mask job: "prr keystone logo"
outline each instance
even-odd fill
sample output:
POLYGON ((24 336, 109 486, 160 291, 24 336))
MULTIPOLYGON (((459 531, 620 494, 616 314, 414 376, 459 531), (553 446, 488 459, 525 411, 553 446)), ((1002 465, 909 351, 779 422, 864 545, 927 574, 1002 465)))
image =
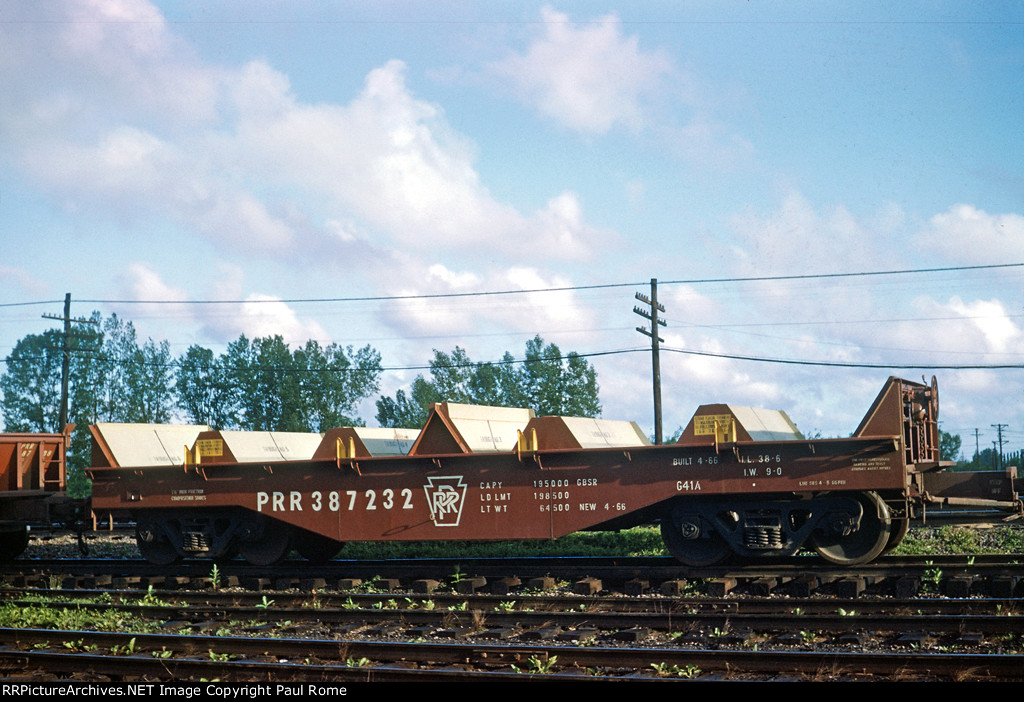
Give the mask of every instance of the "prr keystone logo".
POLYGON ((428 483, 424 488, 431 515, 432 520, 436 526, 457 527, 459 524, 467 486, 463 481, 462 476, 438 476, 428 478, 428 483))

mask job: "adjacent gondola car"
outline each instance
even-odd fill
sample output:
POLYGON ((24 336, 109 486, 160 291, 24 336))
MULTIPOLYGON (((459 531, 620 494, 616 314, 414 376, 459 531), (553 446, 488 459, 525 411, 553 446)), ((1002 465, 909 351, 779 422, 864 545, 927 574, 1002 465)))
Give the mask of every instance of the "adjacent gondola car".
POLYGON ((123 514, 136 520, 139 549, 149 561, 167 564, 184 557, 224 558, 239 555, 253 564, 272 565, 294 548, 312 561, 328 559, 347 541, 495 540, 550 539, 583 530, 615 529, 658 522, 668 549, 680 562, 695 566, 715 564, 728 557, 763 558, 812 549, 832 563, 851 565, 871 561, 900 542, 912 519, 1016 517, 1022 513, 1012 471, 980 474, 948 474, 939 458, 938 387, 890 377, 851 439, 803 439, 785 420, 776 434, 754 426, 757 417, 722 405, 699 409, 678 444, 652 446, 631 423, 532 416, 531 411, 438 404, 408 449, 373 455, 354 429, 328 431, 311 456, 267 456, 242 462, 229 458, 223 438, 208 435, 185 449, 181 465, 94 466, 92 509, 99 515, 123 514))
POLYGON ((68 520, 71 513, 68 508, 71 503, 66 497, 66 457, 70 434, 75 426, 69 425, 63 433, 0 433, 0 561, 10 560, 20 555, 28 545, 30 527, 34 525, 47 525, 68 520))

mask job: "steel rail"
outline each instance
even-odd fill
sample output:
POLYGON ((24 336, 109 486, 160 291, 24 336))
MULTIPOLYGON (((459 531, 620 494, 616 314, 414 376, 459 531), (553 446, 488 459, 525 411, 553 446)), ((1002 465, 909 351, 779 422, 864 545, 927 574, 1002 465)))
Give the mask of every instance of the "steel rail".
POLYGON ((255 592, 232 590, 140 590, 116 591, 100 589, 50 590, 11 587, 0 589, 0 601, 25 605, 38 603, 41 596, 49 596, 49 606, 58 606, 66 602, 75 606, 118 607, 128 608, 145 605, 145 600, 154 598, 171 606, 181 605, 219 610, 229 607, 266 610, 265 601, 273 602, 275 611, 293 610, 315 612, 340 609, 381 610, 396 602, 392 610, 409 611, 428 605, 440 610, 462 606, 483 611, 565 611, 585 605, 587 611, 649 612, 685 614, 705 613, 744 614, 779 613, 781 609, 809 614, 830 614, 842 610, 866 614, 969 615, 996 615, 1005 617, 1024 611, 1024 600, 1017 598, 982 598, 958 599, 924 596, 912 598, 872 597, 851 598, 837 597, 788 598, 745 596, 741 598, 701 596, 575 596, 540 593, 478 594, 456 594, 449 591, 420 594, 408 592, 255 592), (89 602, 116 594, 120 602, 89 602))
MULTIPOLYGON (((513 574, 523 577, 546 575, 561 577, 583 574, 610 579, 625 579, 642 575, 651 579, 792 576, 796 574, 816 575, 822 577, 875 576, 894 575, 907 570, 922 571, 934 569, 980 572, 1000 568, 1024 569, 1024 554, 980 554, 968 555, 886 556, 870 564, 838 568, 812 556, 801 556, 744 566, 732 564, 700 568, 686 567, 669 557, 582 557, 399 559, 371 560, 334 560, 322 565, 312 565, 305 561, 283 561, 272 568, 252 566, 240 561, 217 563, 220 574, 254 578, 363 577, 386 574, 390 577, 431 577, 441 573, 449 576, 455 571, 495 577, 513 574)), ((136 577, 160 578, 167 575, 167 567, 154 566, 143 560, 112 558, 89 558, 83 559, 24 559, 0 566, 0 575, 13 578, 26 571, 89 575, 114 574, 136 577)), ((210 575, 212 564, 208 561, 186 561, 174 567, 174 575, 199 578, 210 575)))
MULTIPOLYGON (((723 611, 677 610, 661 612, 603 611, 592 609, 574 611, 568 606, 562 611, 528 609, 508 611, 467 606, 465 610, 404 608, 398 609, 285 607, 269 599, 273 606, 189 606, 186 610, 173 605, 99 603, 50 603, 48 607, 68 606, 78 610, 113 611, 132 613, 144 618, 207 624, 243 621, 316 623, 327 626, 399 623, 405 628, 419 627, 480 629, 483 623, 489 628, 522 631, 547 626, 568 630, 581 627, 590 627, 604 632, 633 628, 662 632, 689 632, 703 629, 737 631, 774 632, 808 631, 831 632, 871 631, 874 635, 925 631, 932 634, 945 634, 969 631, 981 634, 1017 634, 1024 630, 1021 617, 1010 613, 988 614, 917 612, 907 614, 865 613, 854 603, 849 610, 833 605, 831 611, 808 612, 787 602, 783 606, 789 611, 744 611, 740 608, 729 608, 723 611)), ((26 600, 24 606, 37 604, 26 600)))
MULTIPOLYGON (((651 670, 653 664, 711 671, 765 675, 794 674, 830 678, 864 675, 906 678, 917 676, 983 680, 1018 681, 1024 679, 1020 655, 895 652, 880 653, 784 651, 735 651, 684 649, 610 648, 567 646, 497 646, 473 644, 438 644, 265 639, 137 634, 105 634, 43 630, 17 630, 22 645, 47 642, 64 635, 103 647, 126 646, 134 639, 134 651, 184 651, 186 656, 163 659, 142 655, 112 657, 93 654, 58 654, 40 651, 0 650, 0 669, 26 671, 34 667, 52 673, 87 672, 98 674, 109 668, 127 674, 148 674, 176 680, 209 675, 219 662, 231 679, 268 679, 269 674, 293 680, 383 680, 398 672, 393 665, 354 667, 347 662, 356 660, 402 662, 406 666, 455 666, 493 670, 527 665, 530 659, 558 663, 552 671, 576 670, 573 679, 587 679, 578 673, 587 670, 651 670), (196 658, 204 652, 260 657, 260 661, 233 662, 229 670, 222 662, 196 658)), ((529 679, 520 673, 514 679, 529 679)), ((0 630, 5 638, 9 630, 0 630)))

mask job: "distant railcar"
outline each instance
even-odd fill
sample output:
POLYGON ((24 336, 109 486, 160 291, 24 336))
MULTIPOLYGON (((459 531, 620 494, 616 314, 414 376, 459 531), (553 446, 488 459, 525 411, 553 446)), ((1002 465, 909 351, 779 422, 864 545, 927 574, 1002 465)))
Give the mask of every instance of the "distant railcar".
POLYGON ((582 530, 609 530, 659 522, 667 549, 683 564, 704 567, 734 556, 749 559, 784 556, 809 548, 835 564, 852 565, 871 561, 900 543, 913 519, 972 521, 1019 517, 1023 511, 1011 471, 979 474, 948 473, 939 457, 938 385, 889 378, 852 438, 804 439, 784 414, 718 404, 701 407, 677 444, 652 446, 633 423, 573 418, 534 417, 531 411, 438 404, 415 439, 403 429, 385 437, 393 450, 374 453, 354 429, 331 430, 309 456, 268 456, 244 461, 226 460, 228 449, 214 434, 194 442, 177 465, 96 466, 89 471, 93 481, 92 507, 98 516, 125 515, 136 520, 139 549, 150 562, 167 564, 186 557, 221 558, 239 555, 253 564, 270 565, 293 549, 314 562, 331 558, 346 541, 398 541, 551 539, 582 530))
POLYGON ((20 555, 27 547, 30 527, 34 525, 47 525, 67 519, 66 472, 66 457, 70 434, 75 426, 69 425, 63 433, 0 433, 0 561, 10 560, 20 555))

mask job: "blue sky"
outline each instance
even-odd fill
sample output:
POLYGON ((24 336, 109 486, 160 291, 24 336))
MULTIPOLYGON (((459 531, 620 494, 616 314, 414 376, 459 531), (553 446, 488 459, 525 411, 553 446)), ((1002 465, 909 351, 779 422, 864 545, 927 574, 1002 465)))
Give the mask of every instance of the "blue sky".
MULTIPOLYGON (((899 275, 714 283, 689 281, 1024 264, 1024 7, 1021 3, 501 2, 171 2, 54 0, 0 5, 0 306, 0 357, 22 336, 43 331, 60 304, 9 305, 74 297, 73 314, 116 313, 134 322, 142 338, 167 339, 176 355, 196 343, 218 350, 241 333, 377 347, 389 368, 414 367, 459 344, 480 362, 518 354, 536 333, 567 351, 598 353, 643 348, 632 296, 656 277, 668 322, 662 359, 666 433, 686 423, 700 402, 725 402, 785 409, 805 432, 848 435, 888 375, 940 377, 943 428, 990 447, 997 423, 1008 425, 1006 450, 1024 449, 1024 414, 1016 397, 1022 369, 922 369, 807 366, 694 355, 687 352, 848 364, 944 366, 1024 363, 1022 267, 899 275), (499 296, 319 303, 287 301, 561 288, 499 296), (136 304, 148 300, 177 300, 181 305, 136 304)), ((595 355, 606 418, 635 420, 652 432, 649 354, 595 355)), ((418 371, 393 370, 382 379, 387 395, 408 384, 418 371)))

